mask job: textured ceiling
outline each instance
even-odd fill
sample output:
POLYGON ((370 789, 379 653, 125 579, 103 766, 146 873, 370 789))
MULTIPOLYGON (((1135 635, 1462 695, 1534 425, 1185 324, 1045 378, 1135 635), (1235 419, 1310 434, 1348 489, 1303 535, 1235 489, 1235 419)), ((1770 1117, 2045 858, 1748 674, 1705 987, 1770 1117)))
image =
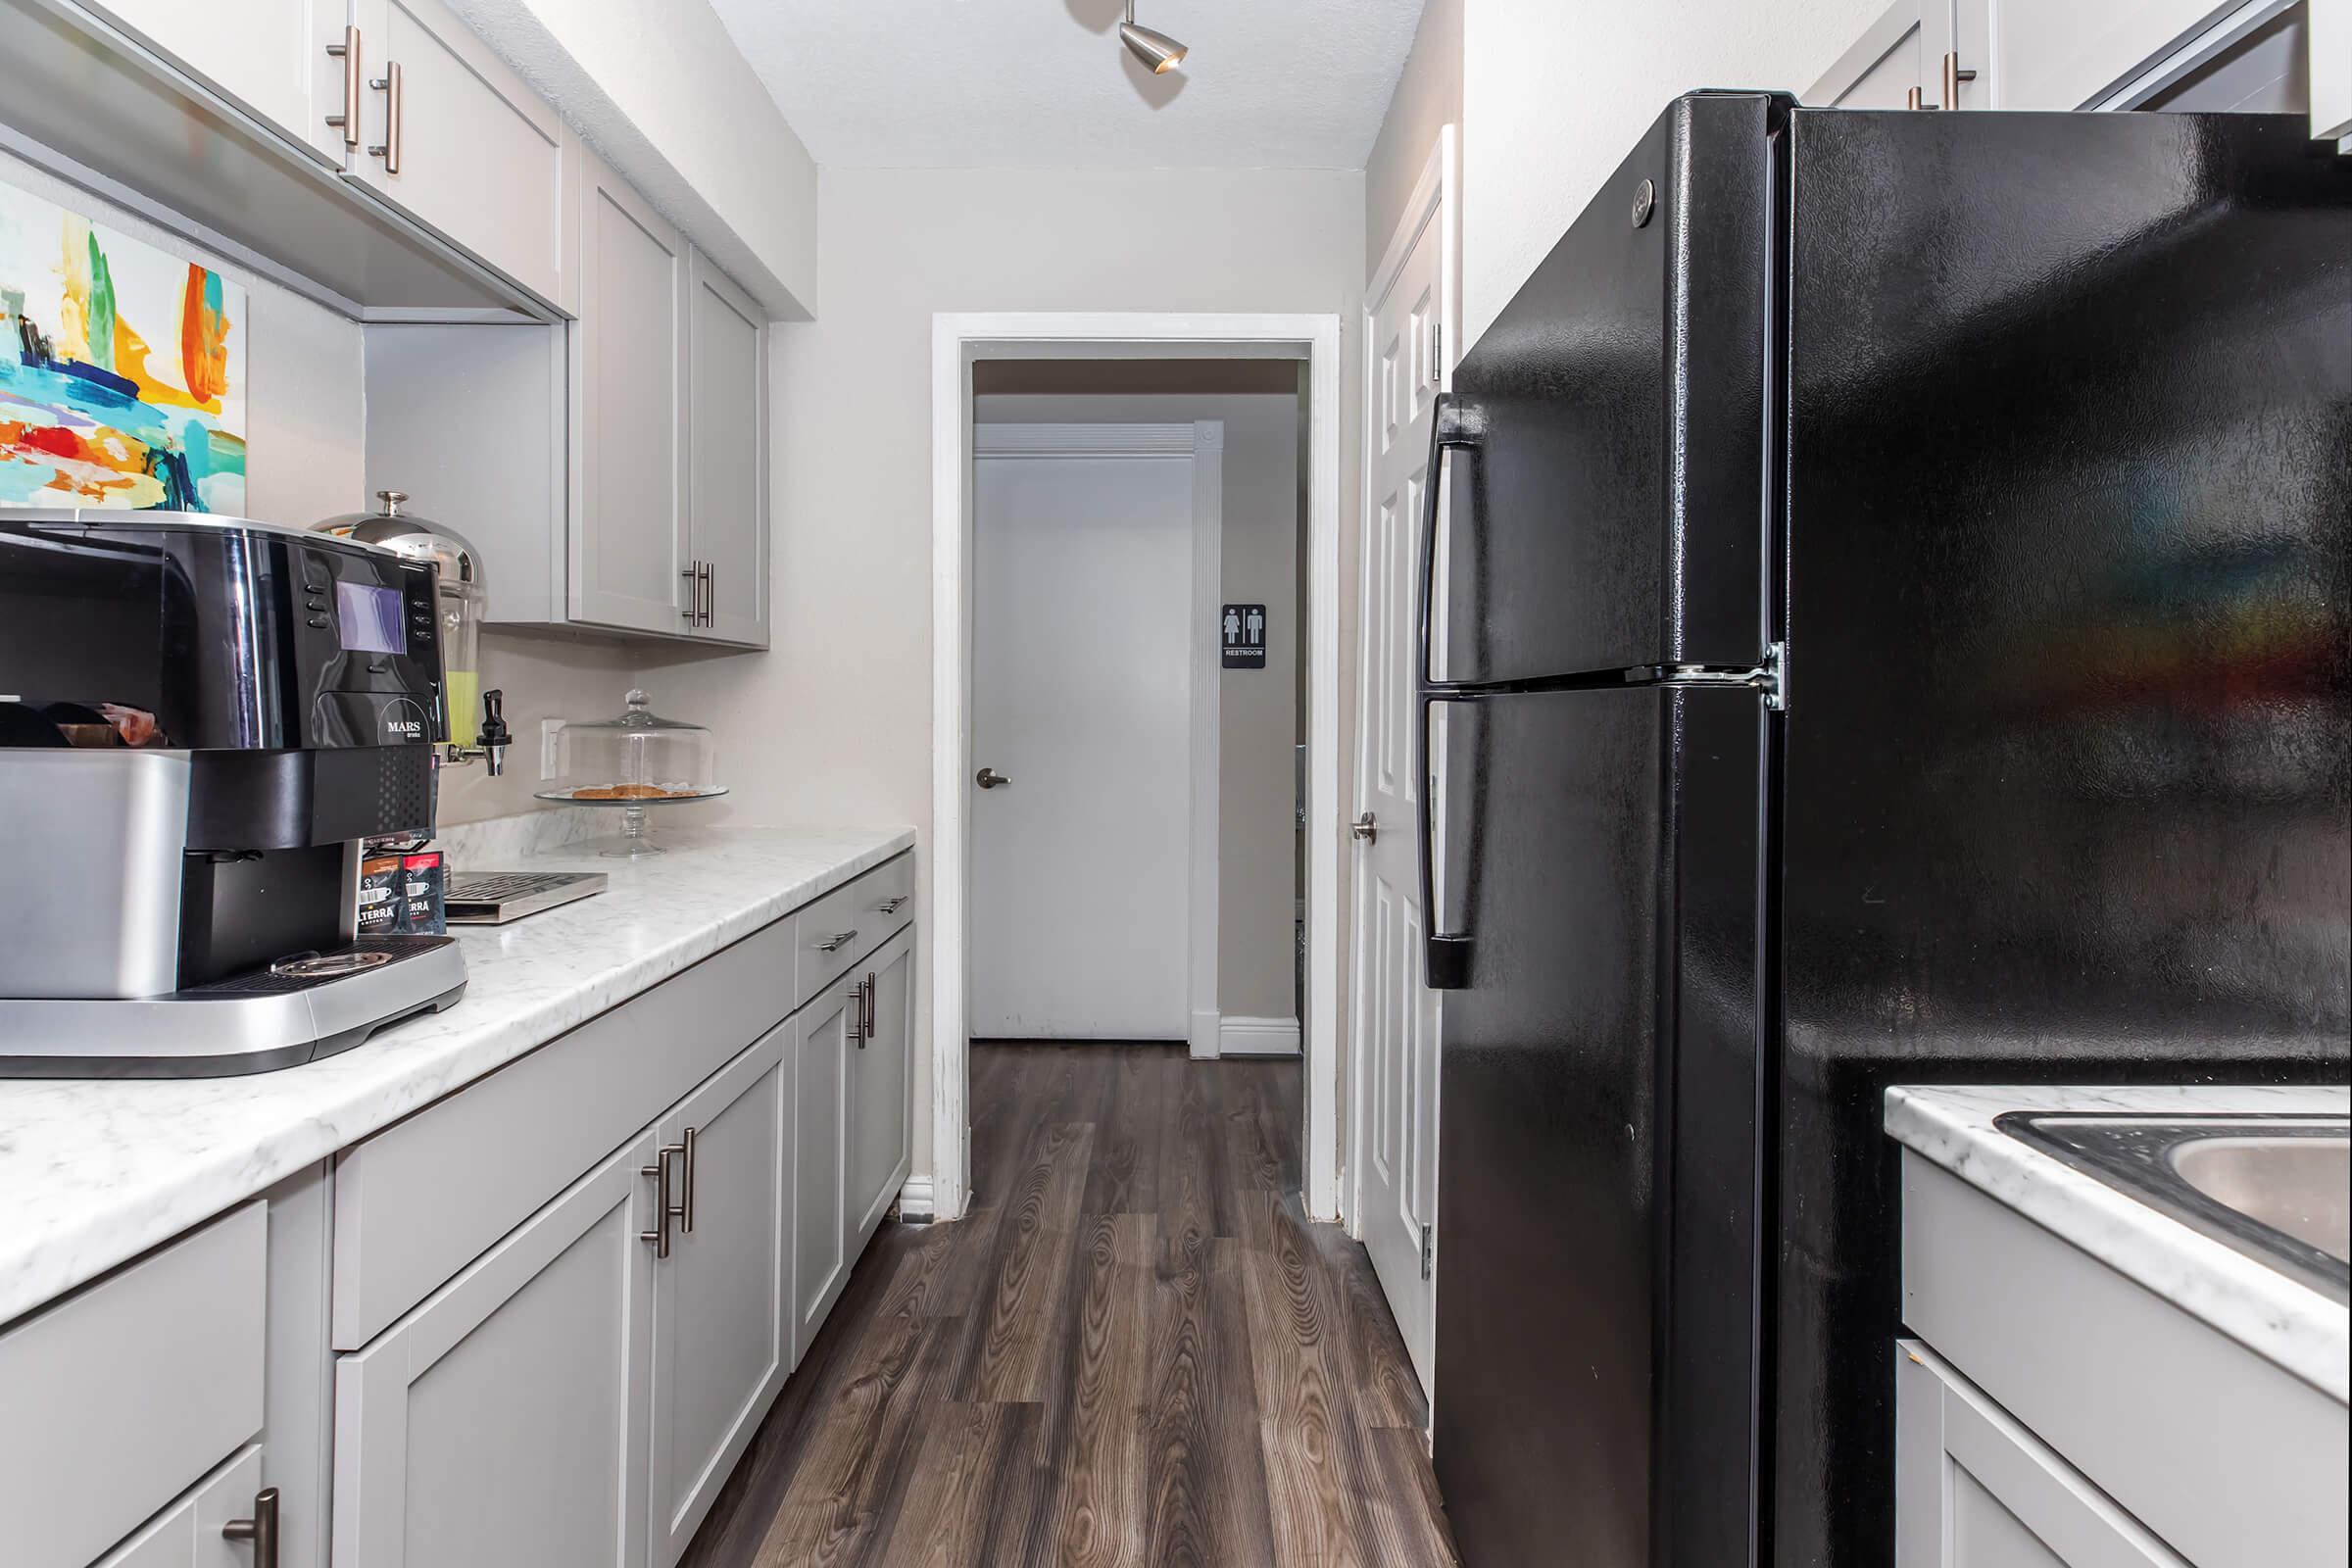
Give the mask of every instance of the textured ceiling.
POLYGON ((1116 37, 1125 0, 711 0, 728 30, 820 165, 893 167, 1093 166, 1359 168, 1366 159, 1412 40, 1423 0, 1137 0, 1137 22, 1183 40, 1193 52, 1182 68, 1156 78, 1129 55, 1116 37))

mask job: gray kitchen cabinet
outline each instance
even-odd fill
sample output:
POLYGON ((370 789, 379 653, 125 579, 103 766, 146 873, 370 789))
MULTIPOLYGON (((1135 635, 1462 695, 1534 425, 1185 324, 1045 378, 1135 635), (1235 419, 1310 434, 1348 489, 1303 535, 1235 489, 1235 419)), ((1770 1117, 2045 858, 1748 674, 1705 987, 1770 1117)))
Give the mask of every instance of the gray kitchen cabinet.
POLYGON ((185 0, 95 0, 87 9, 123 28, 167 60, 332 168, 344 168, 345 145, 339 131, 325 123, 327 116, 342 114, 345 76, 341 63, 326 53, 327 43, 342 44, 347 17, 346 0, 209 0, 200 6, 185 0))
POLYGON ((914 934, 910 926, 891 939, 860 967, 866 994, 864 1038, 852 1053, 846 1101, 847 1197, 845 1223, 853 1255, 872 1234, 905 1184, 909 1169, 911 1106, 909 1089, 914 964, 914 934))
POLYGON ((2187 1568, 2186 1562, 1993 1401, 1915 1341, 1897 1344, 1897 1568, 2187 1568))
POLYGON ((13 1568, 84 1568, 253 1441, 264 1427, 268 1229, 264 1204, 252 1201, 0 1333, 0 1560, 13 1568))
POLYGON ((337 1361, 333 1563, 343 1568, 637 1568, 644 1563, 655 1248, 641 1237, 654 1230, 656 1139, 649 1130, 611 1156, 370 1344, 337 1361))
POLYGON ((805 1006, 793 1021, 796 1086, 793 1154, 795 1168, 793 1333, 796 1364, 843 1290, 855 1255, 846 1219, 850 1195, 844 1139, 863 971, 837 980, 805 1006))
POLYGON ((262 1450, 257 1445, 239 1451, 99 1561, 94 1568, 252 1568, 256 1556, 250 1541, 230 1540, 224 1532, 236 1522, 255 1520, 262 1474, 262 1450))
POLYGON ((768 639, 768 454, 767 331, 764 311, 697 250, 691 253, 687 496, 690 563, 698 573, 701 612, 692 621, 699 636, 763 647, 768 639))
POLYGON ((575 290, 572 466, 576 480, 576 512, 569 555, 570 618, 635 631, 679 635, 692 629, 696 587, 689 542, 687 471, 689 252, 684 237, 635 191, 600 163, 583 159, 575 206, 579 270, 575 290))
POLYGON ((1922 94, 1922 102, 1933 102, 1937 63, 1924 54, 1927 13, 1947 8, 1950 0, 1895 0, 1804 94, 1802 101, 1811 107, 1888 110, 1909 108, 1914 91, 1922 94))
POLYGON ((439 0, 354 0, 352 19, 360 30, 365 90, 361 110, 361 140, 351 176, 377 195, 552 303, 560 296, 564 269, 564 209, 566 162, 579 148, 554 109, 439 0))
POLYGON ((783 1023, 723 1068, 662 1119, 657 1133, 675 1198, 667 1254, 655 1264, 650 1557, 653 1568, 670 1568, 687 1546, 791 1369, 789 1299, 794 1080, 790 1025, 783 1023))

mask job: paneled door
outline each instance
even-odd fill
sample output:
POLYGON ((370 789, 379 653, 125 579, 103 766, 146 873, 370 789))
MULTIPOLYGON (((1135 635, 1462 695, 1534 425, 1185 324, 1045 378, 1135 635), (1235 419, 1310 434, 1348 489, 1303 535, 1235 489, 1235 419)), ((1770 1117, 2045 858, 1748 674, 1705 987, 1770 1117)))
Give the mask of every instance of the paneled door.
POLYGON ((849 1198, 845 1141, 852 1064, 863 968, 840 977, 793 1018, 795 1076, 793 1279, 792 1310, 795 1359, 806 1351, 846 1283, 853 1255, 844 1217, 849 1198))
POLYGON ((1414 753, 1416 627, 1420 534, 1434 401, 1444 386, 1447 350, 1446 208, 1435 198, 1415 209, 1418 232, 1401 231, 1390 254, 1402 253, 1368 312, 1367 511, 1363 539, 1353 931, 1352 1058, 1357 1076, 1350 1162, 1357 1176, 1351 1228, 1365 1244, 1425 1391, 1431 1382, 1437 1162, 1438 999, 1421 981, 1423 911, 1418 885, 1416 822, 1425 781, 1417 776, 1414 753))
POLYGON ((794 1069, 791 1023, 781 1023, 665 1116, 658 1129, 673 1196, 670 1253, 656 1266, 650 1568, 668 1568, 683 1553, 789 1372, 792 1341, 788 1300, 794 1069))
POLYGON ((768 639, 768 337, 763 310, 696 250, 690 268, 688 534, 703 604, 697 631, 713 639, 764 646, 768 639))
POLYGON ((360 1351, 336 1359, 332 1560, 338 1568, 641 1568, 646 1559, 645 1508, 654 1245, 641 1238, 656 1227, 655 1183, 640 1173, 658 1157, 651 1133, 633 1140, 360 1351))
POLYGON ((865 989, 861 1041, 851 1054, 846 1111, 847 1228, 854 1250, 869 1238, 902 1189, 909 1172, 911 1104, 909 1091, 915 934, 910 927, 897 935, 858 968, 865 989))

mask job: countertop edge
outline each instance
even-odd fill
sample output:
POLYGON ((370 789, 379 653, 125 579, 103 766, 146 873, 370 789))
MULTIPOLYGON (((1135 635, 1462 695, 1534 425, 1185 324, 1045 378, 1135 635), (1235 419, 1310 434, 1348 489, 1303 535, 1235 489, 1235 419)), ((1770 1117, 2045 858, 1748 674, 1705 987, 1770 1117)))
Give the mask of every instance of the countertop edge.
POLYGON ((2340 1114, 2352 1107, 2352 1089, 2335 1086, 2101 1086, 2095 1087, 1893 1086, 1884 1096, 1884 1128, 1888 1137, 2212 1328, 2341 1402, 2352 1403, 2352 1315, 2323 1295, 1996 1127, 1993 1117, 2015 1110, 2134 1114, 2263 1112, 2340 1114), (2205 1289, 2184 1289, 2179 1267, 2158 1266, 2168 1256, 2195 1271, 2205 1289))
MULTIPOLYGON (((585 976, 535 1005, 531 1013, 487 1024, 481 1037, 463 1040, 411 1062, 386 1061, 377 1076, 355 1080, 258 1147, 224 1148, 212 1161, 176 1169, 168 1178, 128 1188, 105 1205, 83 1205, 69 1220, 41 1229, 31 1194, 0 1194, 0 1330, 257 1196, 286 1178, 490 1074, 916 846, 916 829, 903 826, 832 862, 822 871, 748 898, 737 909, 585 976)), ((399 1040, 389 1034, 331 1059, 286 1072, 338 1063, 399 1040)), ((561 847, 533 859, 564 860, 561 847)), ((231 1078, 204 1081, 222 1085, 250 1081, 231 1078)))

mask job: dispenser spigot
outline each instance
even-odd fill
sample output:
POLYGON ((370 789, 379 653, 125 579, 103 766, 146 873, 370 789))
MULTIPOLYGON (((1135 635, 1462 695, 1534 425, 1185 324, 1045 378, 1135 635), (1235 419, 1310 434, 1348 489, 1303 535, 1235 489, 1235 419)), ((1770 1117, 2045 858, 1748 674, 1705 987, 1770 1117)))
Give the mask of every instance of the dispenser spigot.
POLYGON ((491 689, 483 693, 484 716, 477 733, 477 741, 484 756, 486 771, 492 777, 502 776, 505 768, 506 752, 513 738, 503 715, 503 690, 491 689))
POLYGON ((492 777, 504 776, 507 750, 512 743, 512 733, 503 716, 503 690, 492 689, 482 693, 483 716, 477 728, 475 744, 468 746, 449 744, 443 754, 450 763, 461 763, 478 759, 483 761, 486 773, 492 777))

